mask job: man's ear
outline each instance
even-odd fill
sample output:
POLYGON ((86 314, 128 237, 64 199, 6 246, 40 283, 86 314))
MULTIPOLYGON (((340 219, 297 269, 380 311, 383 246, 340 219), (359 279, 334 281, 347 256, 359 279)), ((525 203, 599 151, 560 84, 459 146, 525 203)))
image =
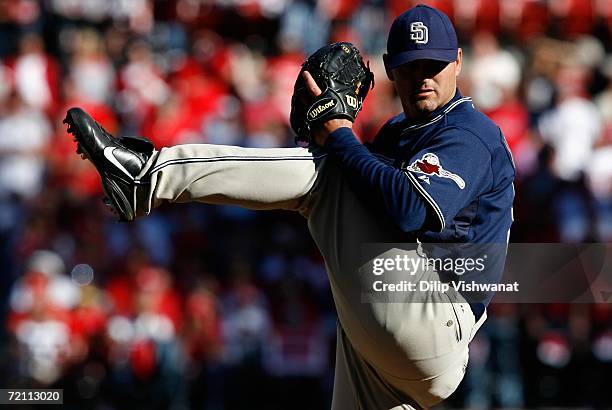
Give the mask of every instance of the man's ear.
POLYGON ((388 56, 385 52, 385 54, 383 54, 383 60, 387 77, 390 81, 394 81, 392 70, 391 71, 388 67, 387 60, 388 62, 388 56))
POLYGON ((458 48, 456 64, 455 72, 456 70, 456 76, 459 76, 462 66, 462 49, 460 48, 458 48))

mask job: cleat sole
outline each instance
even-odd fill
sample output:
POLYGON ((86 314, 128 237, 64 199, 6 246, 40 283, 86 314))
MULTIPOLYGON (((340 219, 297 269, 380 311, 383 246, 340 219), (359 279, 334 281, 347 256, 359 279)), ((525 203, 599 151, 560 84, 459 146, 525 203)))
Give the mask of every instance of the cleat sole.
MULTIPOLYGON (((129 201, 121 192, 114 182, 104 177, 104 170, 98 168, 85 147, 79 142, 79 137, 78 128, 71 116, 69 111, 62 123, 68 125, 67 132, 73 136, 73 140, 77 143, 77 154, 80 154, 83 160, 87 159, 94 165, 101 177, 102 186, 105 196, 103 202, 110 207, 112 212, 113 212, 120 222, 131 221, 135 216, 133 212, 130 208, 129 201)), ((103 129, 99 124, 98 126, 103 129)))

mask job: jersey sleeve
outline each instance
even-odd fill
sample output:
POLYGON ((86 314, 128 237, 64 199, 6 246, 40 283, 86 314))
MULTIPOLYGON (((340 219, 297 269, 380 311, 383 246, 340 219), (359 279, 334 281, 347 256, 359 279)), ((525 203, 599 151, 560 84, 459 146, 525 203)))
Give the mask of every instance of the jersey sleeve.
POLYGON ((383 211, 402 232, 409 233, 422 229, 429 222, 427 205, 406 177, 403 170, 393 165, 393 160, 382 158, 372 153, 358 141, 350 128, 339 128, 330 135, 325 144, 325 149, 331 157, 340 167, 350 187, 361 200, 373 209, 383 211))
POLYGON ((491 156, 490 152, 481 140, 475 135, 469 131, 451 127, 432 139, 430 144, 410 157, 405 159, 402 165, 405 174, 415 189, 424 199, 438 219, 440 231, 450 224, 454 217, 464 208, 473 201, 493 184, 493 174, 491 168, 491 156))

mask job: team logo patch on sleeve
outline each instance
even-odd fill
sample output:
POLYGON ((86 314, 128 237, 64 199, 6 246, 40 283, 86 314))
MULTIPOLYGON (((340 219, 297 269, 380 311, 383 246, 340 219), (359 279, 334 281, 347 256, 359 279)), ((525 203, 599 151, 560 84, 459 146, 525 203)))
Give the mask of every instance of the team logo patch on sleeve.
POLYGON ((427 153, 422 156, 422 158, 415 161, 407 167, 407 170, 416 173, 425 175, 425 182, 429 183, 428 176, 437 176, 441 178, 446 178, 450 179, 457 184, 460 189, 465 189, 465 181, 458 175, 445 170, 440 163, 438 156, 432 153, 427 153))

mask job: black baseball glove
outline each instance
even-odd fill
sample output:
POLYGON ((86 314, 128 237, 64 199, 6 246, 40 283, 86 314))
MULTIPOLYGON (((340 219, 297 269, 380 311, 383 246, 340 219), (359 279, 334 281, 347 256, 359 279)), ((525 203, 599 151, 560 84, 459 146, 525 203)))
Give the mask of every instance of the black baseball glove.
POLYGON ((326 121, 335 118, 344 118, 354 122, 357 115, 369 90, 374 87, 374 77, 368 66, 364 63, 359 51, 355 46, 347 42, 339 42, 322 47, 314 53, 302 64, 302 68, 295 83, 290 116, 290 124, 296 135, 296 141, 311 142, 311 130, 326 121), (313 97, 310 93, 301 73, 308 71, 322 91, 319 96, 313 97))

